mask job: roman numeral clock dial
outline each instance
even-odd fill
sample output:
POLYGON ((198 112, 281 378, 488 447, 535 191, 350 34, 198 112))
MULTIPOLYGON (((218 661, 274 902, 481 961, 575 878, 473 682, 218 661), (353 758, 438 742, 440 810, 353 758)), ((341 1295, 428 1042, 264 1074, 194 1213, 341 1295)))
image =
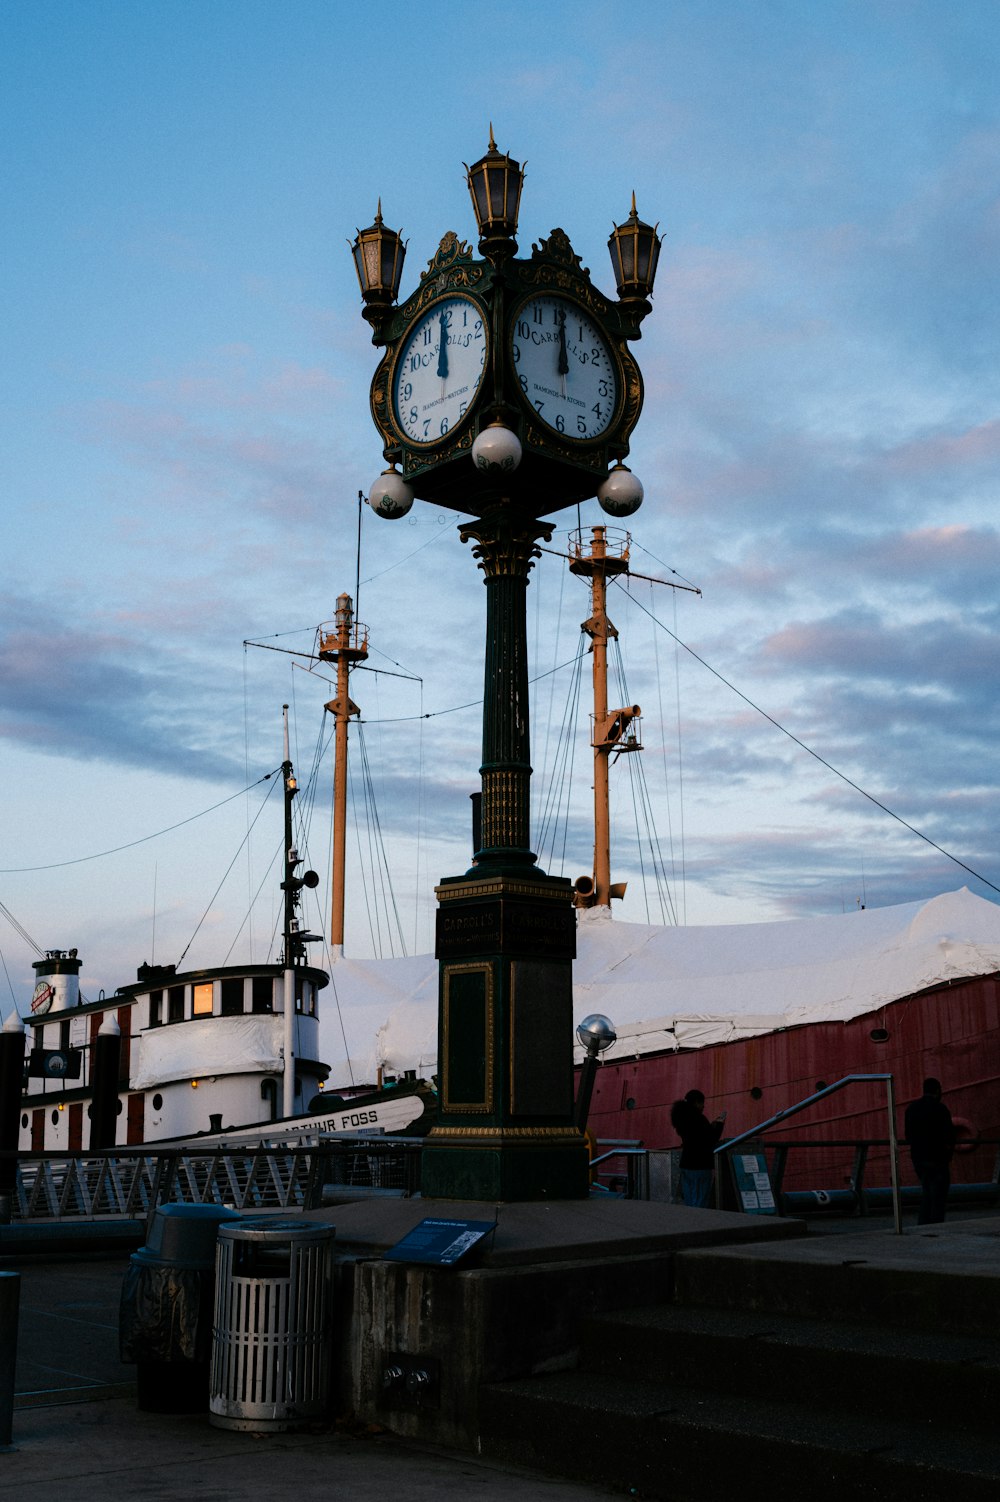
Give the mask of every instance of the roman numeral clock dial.
POLYGON ((471 298, 451 294, 429 305, 411 327, 399 347, 390 381, 395 422, 399 432, 413 445, 432 445, 439 442, 466 417, 482 382, 487 354, 487 337, 482 311, 471 298))
POLYGON ((583 443, 598 440, 610 429, 620 406, 621 382, 617 362, 595 319, 577 303, 559 295, 538 295, 522 304, 515 314, 510 338, 515 374, 523 398, 545 426, 569 440, 583 443))

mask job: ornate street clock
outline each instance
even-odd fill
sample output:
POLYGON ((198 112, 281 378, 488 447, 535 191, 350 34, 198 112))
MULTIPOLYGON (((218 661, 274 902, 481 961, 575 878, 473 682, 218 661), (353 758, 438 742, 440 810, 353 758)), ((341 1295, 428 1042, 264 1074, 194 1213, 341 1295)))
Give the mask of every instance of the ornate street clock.
POLYGON ((471 870, 439 883, 436 952, 439 962, 439 1118, 422 1151, 422 1193, 428 1197, 487 1200, 582 1198, 589 1192, 588 1151, 573 1110, 572 973, 576 929, 570 882, 539 870, 530 847, 529 692, 525 606, 530 569, 554 529, 546 515, 596 495, 606 511, 627 516, 642 499, 642 487, 623 465, 642 405, 642 380, 630 348, 649 309, 659 247, 656 231, 633 212, 609 239, 619 298, 612 300, 595 287, 563 230, 556 229, 519 260, 515 239, 522 178, 520 164, 497 151, 491 132, 489 151, 467 173, 479 230, 479 259, 453 231, 445 235, 411 296, 397 305, 404 250, 402 237, 377 219, 352 245, 367 318, 383 354, 371 386, 371 409, 390 467, 371 488, 369 504, 387 518, 404 515, 415 497, 464 513, 459 536, 471 542, 487 588, 481 810, 471 870))
MULTIPOLYGON (((419 288, 398 307, 392 307, 402 263, 402 239, 377 221, 359 235, 355 253, 375 342, 386 349, 372 381, 371 408, 387 457, 416 496, 466 513, 480 514, 502 498, 533 513, 550 512, 596 495, 611 466, 624 460, 642 405, 642 380, 627 343, 640 337, 640 322, 647 312, 658 247, 655 230, 639 221, 633 204, 632 216, 610 238, 617 270, 623 255, 632 262, 619 277, 620 297, 616 302, 597 290, 562 229, 533 245, 531 259, 516 259, 512 234, 480 220, 482 260, 453 232, 448 232, 421 275, 419 288), (514 432, 521 448, 516 501, 501 473, 472 468, 468 460, 478 435, 491 426, 514 432), (396 274, 396 287, 367 286, 362 268, 387 262, 396 274), (645 266, 637 280, 636 262, 645 255, 645 266)), ((496 151, 491 139, 491 152, 469 172, 474 202, 476 172, 509 176, 518 165, 496 151)))

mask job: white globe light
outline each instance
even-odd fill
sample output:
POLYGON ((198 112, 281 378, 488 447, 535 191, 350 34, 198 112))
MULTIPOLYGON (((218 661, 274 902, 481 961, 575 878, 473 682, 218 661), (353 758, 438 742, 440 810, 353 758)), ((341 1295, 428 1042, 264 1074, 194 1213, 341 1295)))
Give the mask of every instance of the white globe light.
POLYGON ((615 517, 625 517, 633 514, 641 505, 644 493, 642 483, 623 464, 617 463, 597 489, 597 498, 603 510, 608 514, 615 517))
POLYGON ((372 510, 386 519, 397 519, 406 515, 411 508, 414 498, 413 489, 394 468, 390 467, 376 481, 371 487, 367 500, 372 510))
POLYGON ((472 458, 477 470, 489 476, 500 476, 512 473, 520 463, 522 455, 522 447, 516 433, 499 423, 493 423, 479 433, 472 446, 472 458))
POLYGON ((590 1014, 576 1028, 578 1041, 589 1052, 603 1052, 617 1041, 616 1029, 608 1017, 602 1014, 590 1014))

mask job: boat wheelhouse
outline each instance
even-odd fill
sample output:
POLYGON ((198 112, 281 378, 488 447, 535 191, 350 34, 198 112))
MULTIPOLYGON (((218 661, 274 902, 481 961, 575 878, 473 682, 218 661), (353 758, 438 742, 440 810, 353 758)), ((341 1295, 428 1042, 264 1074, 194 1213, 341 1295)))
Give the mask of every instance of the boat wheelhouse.
MULTIPOLYGON (((140 966, 136 983, 118 989, 113 997, 88 1003, 80 1001, 78 978, 81 962, 75 952, 52 951, 36 963, 36 998, 51 989, 44 1012, 29 1017, 29 1077, 22 1101, 21 1150, 80 1150, 88 1147, 94 1047, 101 1029, 110 1018, 119 1030, 120 1042, 116 1144, 130 1145, 271 1123, 283 1116, 286 972, 280 963, 177 972, 175 967, 140 966)), ((330 1072, 319 1058, 318 996, 329 980, 325 971, 301 965, 293 971, 293 1115, 305 1114, 330 1072)))

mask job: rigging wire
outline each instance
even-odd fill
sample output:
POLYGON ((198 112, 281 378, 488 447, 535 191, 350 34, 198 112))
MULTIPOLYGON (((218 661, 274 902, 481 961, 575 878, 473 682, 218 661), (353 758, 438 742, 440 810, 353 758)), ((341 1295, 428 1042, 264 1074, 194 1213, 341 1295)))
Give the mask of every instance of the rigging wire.
MULTIPOLYGON (((662 921, 677 926, 677 914, 666 873, 666 868, 655 823, 642 753, 627 753, 638 844, 641 852, 640 813, 645 832, 645 838, 649 853, 652 878, 662 921)), ((632 696, 627 683, 623 656, 619 639, 615 637, 612 642, 612 651, 621 703, 628 704, 632 702, 632 696)), ((643 876, 647 919, 649 918, 649 892, 643 876)))
MULTIPOLYGON (((701 665, 749 706, 795 744, 856 792, 953 863, 994 891, 1000 893, 1000 887, 943 847, 863 788, 803 741, 739 689, 663 623, 634 596, 623 590, 628 599, 647 615, 681 647, 701 665)), ((614 583, 621 587, 620 581, 615 578, 614 583)))
POLYGON ((564 865, 568 831, 570 800, 575 751, 579 737, 576 732, 582 680, 582 666, 586 654, 584 638, 582 632, 579 638, 577 656, 574 660, 576 667, 569 686, 557 737, 552 769, 547 780, 539 824, 538 844, 544 859, 546 850, 550 860, 556 859, 556 844, 560 827, 563 835, 560 860, 564 865))
POLYGON ((272 781, 267 794, 262 801, 257 813, 221 880, 177 963, 178 968, 187 954, 228 876, 240 855, 244 846, 249 839, 253 828, 263 812, 274 789, 278 785, 277 781, 272 781))
POLYGON ((687 919, 686 851, 686 834, 684 788, 684 763, 681 724, 681 659, 678 628, 678 603, 676 593, 673 597, 674 629, 675 633, 674 660, 677 752, 677 767, 681 861, 681 886, 683 909, 683 920, 686 925, 687 919))
POLYGON ((227 965, 243 930, 251 919, 253 909, 260 896, 265 884, 268 880, 281 853, 283 839, 282 835, 255 893, 251 897, 248 909, 232 941, 223 961, 223 966, 227 965))
MULTIPOLYGON (((249 782, 249 750, 250 744, 249 711, 248 651, 244 643, 242 674, 244 721, 244 747, 245 779, 249 782)), ((249 924, 248 944, 250 964, 253 964, 254 942, 252 916, 253 912, 253 899, 251 895, 253 883, 252 852, 251 844, 247 841, 247 884, 248 906, 246 920, 249 924)), ((248 831, 250 827, 250 799, 248 791, 246 797, 246 819, 248 831)))
MULTIPOLYGON (((666 733, 660 735, 660 748, 664 788, 667 793, 666 804, 671 872, 675 888, 677 884, 677 858, 674 838, 672 801, 670 797, 670 780, 667 757, 666 733)), ((658 633, 654 629, 651 633, 660 727, 665 727, 667 722, 664 711, 662 678, 660 664, 658 633)), ((679 705, 678 703, 677 725, 679 738, 680 727, 679 705)), ((653 586, 649 585, 649 593, 652 601, 653 586)), ((682 891, 682 906, 685 901, 682 891)), ((676 611, 676 594, 674 599, 676 611)))
POLYGON ((361 841, 362 822, 358 815, 356 782, 354 778, 349 776, 349 789, 353 814, 353 823, 356 843, 362 878, 362 889, 369 932, 373 952, 382 958, 380 946, 376 940, 372 914, 372 909, 366 872, 367 868, 361 841))
POLYGON ((16 997, 2 948, 0 948, 0 958, 10 991, 15 1011, 18 1010, 16 997))
MULTIPOLYGON (((367 585, 407 562, 432 544, 440 540, 442 536, 449 535, 442 530, 435 533, 424 543, 402 558, 364 579, 360 582, 367 585)), ((445 519, 441 518, 438 525, 443 528, 445 524, 445 519)))
MULTIPOLYGON (((416 716, 390 717, 376 720, 362 717, 357 723, 370 724, 384 724, 407 723, 422 719, 431 719, 473 708, 481 707, 483 700, 479 699, 437 711, 422 712, 416 716)), ((529 684, 535 684, 555 673, 574 665, 577 657, 573 657, 555 667, 537 675, 529 680, 529 684)))
POLYGON ((406 954, 406 946, 392 882, 391 872, 386 852, 365 736, 362 728, 359 734, 359 740, 365 789, 365 799, 371 833, 370 842, 375 844, 377 858, 376 867, 381 891, 382 909, 386 914, 387 941, 394 957, 395 947, 389 921, 390 912, 395 922, 396 933, 404 958, 406 954))
POLYGON ((18 874, 59 869, 99 859, 131 849, 170 833, 212 813, 276 776, 281 769, 277 768, 258 778, 255 782, 202 811, 163 829, 117 847, 64 861, 36 866, 17 868, 0 868, 0 874, 18 874))
POLYGON ((18 935, 39 956, 43 956, 43 950, 27 932, 4 904, 0 901, 0 912, 7 920, 18 935))

